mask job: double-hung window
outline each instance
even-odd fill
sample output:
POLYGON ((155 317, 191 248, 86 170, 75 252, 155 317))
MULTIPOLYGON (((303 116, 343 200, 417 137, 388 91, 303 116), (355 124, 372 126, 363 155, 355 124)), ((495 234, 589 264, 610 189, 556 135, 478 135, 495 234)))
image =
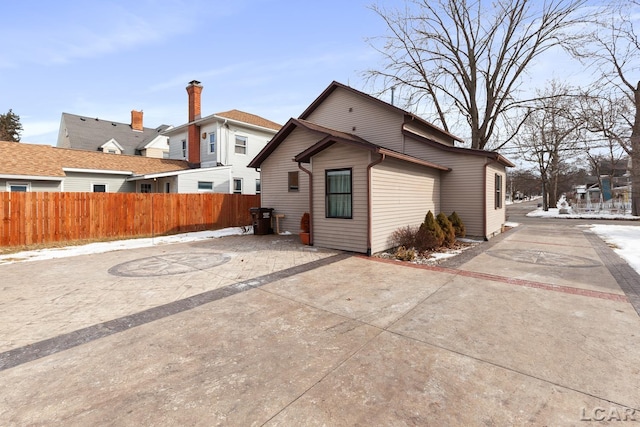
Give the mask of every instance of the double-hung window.
POLYGON ((326 170, 325 175, 326 203, 326 218, 341 218, 352 219, 352 168, 344 169, 326 170))
POLYGON ((235 153, 238 154, 247 154, 247 137, 243 136, 236 136, 235 139, 235 153))
POLYGON ((209 153, 214 153, 216 149, 215 147, 216 145, 216 134, 214 133, 209 133, 209 153))
POLYGON ((291 192, 295 192, 299 191, 299 172, 297 171, 290 171, 292 172, 288 172, 288 191, 291 192))
POLYGON ((141 183, 140 186, 140 192, 143 193, 151 193, 152 189, 152 184, 150 183, 141 183))
POLYGON ((240 178, 234 178, 233 181, 233 193, 236 194, 242 194, 243 180, 240 178))
POLYGON ((498 209, 502 208, 502 175, 498 174, 495 174, 495 209, 498 209))

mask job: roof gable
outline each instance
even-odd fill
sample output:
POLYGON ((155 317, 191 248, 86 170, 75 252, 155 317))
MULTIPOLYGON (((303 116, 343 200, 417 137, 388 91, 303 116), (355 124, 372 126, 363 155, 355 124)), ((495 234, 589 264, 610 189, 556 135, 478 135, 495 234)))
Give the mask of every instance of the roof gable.
POLYGON ((142 131, 132 129, 130 124, 111 121, 66 113, 62 113, 61 126, 65 126, 70 148, 91 151, 97 151, 104 143, 110 139, 115 139, 123 147, 123 154, 135 155, 137 149, 145 145, 166 130, 166 125, 159 126, 158 128, 152 128, 144 127, 142 131))
POLYGON ((414 114, 360 91, 346 85, 333 81, 307 108, 299 117, 301 119, 307 119, 336 89, 342 89, 354 94, 374 104, 393 112, 402 114, 405 118, 405 122, 411 122, 428 128, 431 132, 435 132, 458 142, 464 142, 461 138, 454 135, 438 127, 414 114))

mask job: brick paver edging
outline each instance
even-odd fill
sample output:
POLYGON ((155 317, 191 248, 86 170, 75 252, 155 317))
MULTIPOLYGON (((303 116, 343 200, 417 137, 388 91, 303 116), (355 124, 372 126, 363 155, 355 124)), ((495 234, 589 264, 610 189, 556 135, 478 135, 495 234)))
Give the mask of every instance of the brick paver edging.
POLYGON ((566 286, 549 284, 521 279, 510 278, 502 276, 450 268, 446 267, 417 264, 388 259, 371 257, 364 256, 358 256, 363 259, 367 259, 372 261, 398 265, 414 268, 439 272, 449 274, 509 284, 531 288, 541 289, 569 294, 578 295, 620 302, 629 302, 627 296, 610 293, 570 287, 566 286))
POLYGON ((4 370, 66 350, 92 341, 176 314, 243 292, 289 277, 311 270, 338 262, 352 256, 346 253, 340 253, 328 257, 300 265, 208 291, 136 313, 91 326, 25 346, 0 353, 0 371, 4 370))
POLYGON ((624 260, 611 248, 607 245, 605 241, 591 231, 584 231, 586 238, 592 245, 596 252, 617 282, 640 317, 640 275, 624 260))

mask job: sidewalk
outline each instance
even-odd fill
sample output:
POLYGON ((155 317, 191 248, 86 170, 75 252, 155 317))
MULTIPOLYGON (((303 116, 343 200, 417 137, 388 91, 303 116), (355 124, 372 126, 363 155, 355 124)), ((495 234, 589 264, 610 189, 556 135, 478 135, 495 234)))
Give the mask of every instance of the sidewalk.
POLYGON ((485 252, 438 267, 415 266, 298 246, 293 237, 263 236, 230 237, 200 244, 182 244, 65 259, 0 266, 3 279, 0 312, 4 346, 0 358, 0 417, 6 425, 346 425, 584 425, 612 414, 640 420, 640 317, 602 259, 608 248, 574 227, 558 236, 550 227, 531 225, 513 230, 481 246, 485 252))

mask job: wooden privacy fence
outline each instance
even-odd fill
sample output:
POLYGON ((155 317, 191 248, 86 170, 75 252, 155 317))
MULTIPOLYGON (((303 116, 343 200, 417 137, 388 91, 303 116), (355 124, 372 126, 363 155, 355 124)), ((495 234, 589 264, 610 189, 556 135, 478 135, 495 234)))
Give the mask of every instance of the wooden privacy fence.
POLYGON ((217 229, 252 224, 249 208, 260 206, 260 196, 210 193, 205 194, 107 193, 0 192, 0 246, 15 246, 89 239, 105 239, 172 234, 183 232, 217 229))

